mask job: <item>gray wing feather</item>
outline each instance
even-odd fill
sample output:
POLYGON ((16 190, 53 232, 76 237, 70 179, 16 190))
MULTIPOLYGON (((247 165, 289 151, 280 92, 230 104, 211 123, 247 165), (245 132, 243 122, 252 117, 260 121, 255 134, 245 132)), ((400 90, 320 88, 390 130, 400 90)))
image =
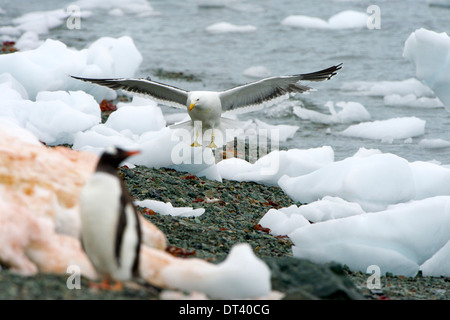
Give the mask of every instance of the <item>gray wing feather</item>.
POLYGON ((120 89, 132 93, 150 96, 164 104, 173 106, 186 108, 188 93, 187 91, 171 86, 147 79, 126 79, 122 78, 116 79, 102 79, 86 78, 71 76, 73 78, 105 86, 116 90, 120 89))
POLYGON ((220 97, 223 111, 259 104, 272 100, 288 93, 301 93, 313 89, 310 87, 296 83, 301 80, 312 81, 319 81, 328 80, 337 73, 338 70, 341 69, 342 64, 340 64, 329 68, 315 72, 306 74, 300 74, 288 76, 272 77, 264 79, 230 89, 220 93, 220 97))

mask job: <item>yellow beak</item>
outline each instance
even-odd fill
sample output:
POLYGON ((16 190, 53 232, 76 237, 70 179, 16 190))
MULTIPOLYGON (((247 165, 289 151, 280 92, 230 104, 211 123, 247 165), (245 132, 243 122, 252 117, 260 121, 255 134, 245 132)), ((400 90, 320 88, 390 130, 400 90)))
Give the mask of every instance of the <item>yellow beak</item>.
POLYGON ((191 103, 189 107, 189 111, 190 111, 194 108, 195 104, 196 103, 191 103))

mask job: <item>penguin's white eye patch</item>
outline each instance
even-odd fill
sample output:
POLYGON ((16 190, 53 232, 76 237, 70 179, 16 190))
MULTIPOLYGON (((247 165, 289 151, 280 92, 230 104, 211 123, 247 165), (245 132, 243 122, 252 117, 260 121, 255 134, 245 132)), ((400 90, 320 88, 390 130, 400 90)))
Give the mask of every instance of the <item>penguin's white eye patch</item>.
POLYGON ((106 148, 105 151, 107 153, 113 155, 117 155, 118 151, 114 146, 110 146, 106 148))

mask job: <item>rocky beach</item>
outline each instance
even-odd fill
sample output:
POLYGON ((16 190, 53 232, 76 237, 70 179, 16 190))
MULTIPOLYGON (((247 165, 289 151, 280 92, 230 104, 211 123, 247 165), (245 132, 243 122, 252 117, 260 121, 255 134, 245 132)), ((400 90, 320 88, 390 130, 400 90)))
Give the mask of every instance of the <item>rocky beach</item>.
MULTIPOLYGON (((306 260, 292 257, 290 240, 286 237, 274 237, 257 223, 269 209, 298 204, 289 199, 278 187, 270 187, 250 182, 239 182, 225 180, 221 183, 170 169, 153 169, 139 166, 134 168, 121 167, 118 172, 125 182, 136 201, 149 198, 165 202, 170 202, 177 206, 188 206, 205 209, 205 213, 198 217, 177 217, 159 214, 144 208, 138 208, 140 213, 159 228, 167 237, 168 245, 166 250, 174 255, 185 259, 200 258, 212 263, 218 263, 224 260, 233 245, 242 242, 249 243, 257 256, 267 263, 271 271, 272 290, 279 292, 277 299, 370 300, 427 300, 431 299, 444 300, 449 299, 450 289, 450 279, 446 277, 426 277, 418 276, 411 278, 386 274, 381 277, 381 288, 372 290, 367 288, 367 281, 370 275, 359 272, 352 272, 345 266, 335 263, 319 265, 306 260)), ((199 293, 182 293, 175 294, 141 281, 126 287, 120 292, 106 291, 90 288, 90 280, 82 277, 79 289, 68 289, 67 282, 70 274, 50 274, 40 273, 30 276, 21 276, 10 271, 3 265, 0 274, 0 299, 5 300, 25 299, 54 300, 66 299, 95 300, 126 299, 135 300, 188 298, 201 299, 209 297, 199 293)))

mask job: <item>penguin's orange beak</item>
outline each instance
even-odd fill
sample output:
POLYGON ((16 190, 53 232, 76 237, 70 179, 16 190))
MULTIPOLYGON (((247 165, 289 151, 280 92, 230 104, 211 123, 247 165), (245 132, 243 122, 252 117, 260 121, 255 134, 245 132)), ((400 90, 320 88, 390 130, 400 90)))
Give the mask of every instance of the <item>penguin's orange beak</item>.
POLYGON ((134 150, 130 151, 127 151, 126 155, 129 157, 130 156, 139 154, 141 152, 138 150, 134 150))

